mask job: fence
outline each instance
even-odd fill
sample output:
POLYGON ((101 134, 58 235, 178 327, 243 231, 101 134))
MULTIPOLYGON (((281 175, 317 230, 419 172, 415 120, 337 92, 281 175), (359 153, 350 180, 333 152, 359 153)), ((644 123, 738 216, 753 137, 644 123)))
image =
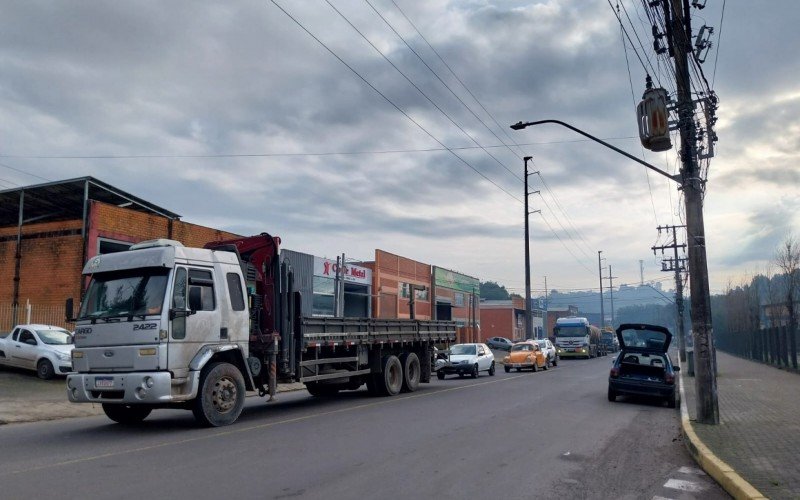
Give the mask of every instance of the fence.
POLYGON ((718 334, 717 347, 724 351, 747 358, 775 366, 798 368, 798 364, 796 344, 796 334, 787 326, 781 326, 761 329, 756 331, 730 332, 722 332, 718 334))
POLYGON ((75 324, 66 322, 64 305, 42 304, 33 304, 27 302, 16 306, 6 303, 0 305, 0 333, 10 332, 16 324, 34 323, 35 324, 44 324, 62 327, 72 331, 75 324))

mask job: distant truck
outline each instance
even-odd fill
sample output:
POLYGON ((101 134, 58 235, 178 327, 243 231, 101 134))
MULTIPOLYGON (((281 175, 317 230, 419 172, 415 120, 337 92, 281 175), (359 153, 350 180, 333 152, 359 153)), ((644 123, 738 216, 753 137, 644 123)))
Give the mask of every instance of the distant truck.
MULTIPOLYGON (((257 391, 260 396, 274 396, 278 382, 302 382, 313 396, 327 396, 366 385, 371 393, 389 396, 412 390, 432 379, 434 345, 447 347, 456 337, 456 322, 395 319, 300 317, 301 300, 310 299, 295 291, 294 269, 279 259, 280 238, 263 233, 257 236, 209 243, 203 248, 189 248, 170 240, 153 240, 134 245, 127 251, 97 256, 88 261, 82 273, 91 279, 76 320, 75 347, 72 356, 75 373, 67 377, 68 398, 75 403, 100 403, 109 418, 120 423, 138 423, 158 408, 191 408, 197 421, 209 427, 234 423, 242 411, 246 391, 257 391)), ((67 316, 72 317, 72 300, 67 300, 67 316)))
POLYGON ((601 336, 600 331, 596 326, 590 325, 587 319, 583 317, 568 317, 566 318, 557 318, 554 330, 555 344, 559 357, 564 358, 584 358, 588 359, 607 354, 607 351, 601 343, 601 336))
POLYGON ((73 348, 73 339, 70 332, 61 327, 39 324, 23 324, 15 327, 10 333, 0 335, 0 364, 26 369, 35 370, 40 379, 50 379, 59 374, 63 375, 72 371, 71 358, 70 354, 73 348))
POLYGON ((605 348, 606 352, 617 352, 619 349, 619 343, 614 330, 609 327, 605 327, 601 332, 601 345, 605 348))

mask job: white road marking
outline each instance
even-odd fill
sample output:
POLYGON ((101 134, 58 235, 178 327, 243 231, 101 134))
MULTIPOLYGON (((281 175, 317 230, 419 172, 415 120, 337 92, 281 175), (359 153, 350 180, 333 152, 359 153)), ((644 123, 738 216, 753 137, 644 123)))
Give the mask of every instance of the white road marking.
POLYGON ((655 495, 651 500, 672 500, 672 499, 664 497, 659 496, 655 495))
POLYGON ((682 480, 674 479, 669 479, 663 486, 667 488, 690 492, 695 493, 703 491, 705 487, 695 482, 691 481, 682 480))
POLYGON ((692 467, 683 466, 678 469, 679 474, 680 473, 686 474, 701 475, 706 475, 706 473, 702 470, 698 468, 692 467))

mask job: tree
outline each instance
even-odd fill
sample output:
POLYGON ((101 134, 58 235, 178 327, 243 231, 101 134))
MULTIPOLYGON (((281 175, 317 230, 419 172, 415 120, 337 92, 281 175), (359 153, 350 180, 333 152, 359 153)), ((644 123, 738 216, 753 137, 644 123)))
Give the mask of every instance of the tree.
POLYGON ((783 279, 782 298, 784 302, 788 318, 791 356, 793 367, 797 369, 797 349, 796 340, 797 318, 796 302, 800 288, 800 244, 792 234, 786 236, 784 240, 778 248, 775 255, 775 264, 783 273, 783 279))
POLYGON ((505 287, 493 281, 480 282, 480 291, 481 299, 486 300, 510 300, 509 294, 505 287))

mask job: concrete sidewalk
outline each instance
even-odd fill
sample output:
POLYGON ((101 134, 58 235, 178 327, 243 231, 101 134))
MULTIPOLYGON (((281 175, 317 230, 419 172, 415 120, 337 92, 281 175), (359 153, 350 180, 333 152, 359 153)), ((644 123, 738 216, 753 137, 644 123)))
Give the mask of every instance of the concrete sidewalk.
POLYGON ((716 477, 714 472, 707 470, 729 493, 738 498, 774 498, 800 498, 800 375, 717 351, 718 373, 717 377, 720 424, 715 426, 696 423, 695 378, 688 376, 685 370, 681 372, 684 392, 683 409, 688 410, 688 421, 684 422, 690 428, 687 437, 692 443, 692 430, 698 443, 694 450, 690 447, 701 466, 721 469, 723 477, 716 477), (732 471, 724 471, 726 463, 732 471))
MULTIPOLYGON (((62 376, 48 381, 38 379, 34 372, 3 367, 0 371, 0 424, 18 423, 97 415, 103 415, 101 404, 78 404, 70 403, 67 398, 65 380, 62 376)), ((278 392, 305 390, 305 386, 299 383, 278 385, 278 392)))

